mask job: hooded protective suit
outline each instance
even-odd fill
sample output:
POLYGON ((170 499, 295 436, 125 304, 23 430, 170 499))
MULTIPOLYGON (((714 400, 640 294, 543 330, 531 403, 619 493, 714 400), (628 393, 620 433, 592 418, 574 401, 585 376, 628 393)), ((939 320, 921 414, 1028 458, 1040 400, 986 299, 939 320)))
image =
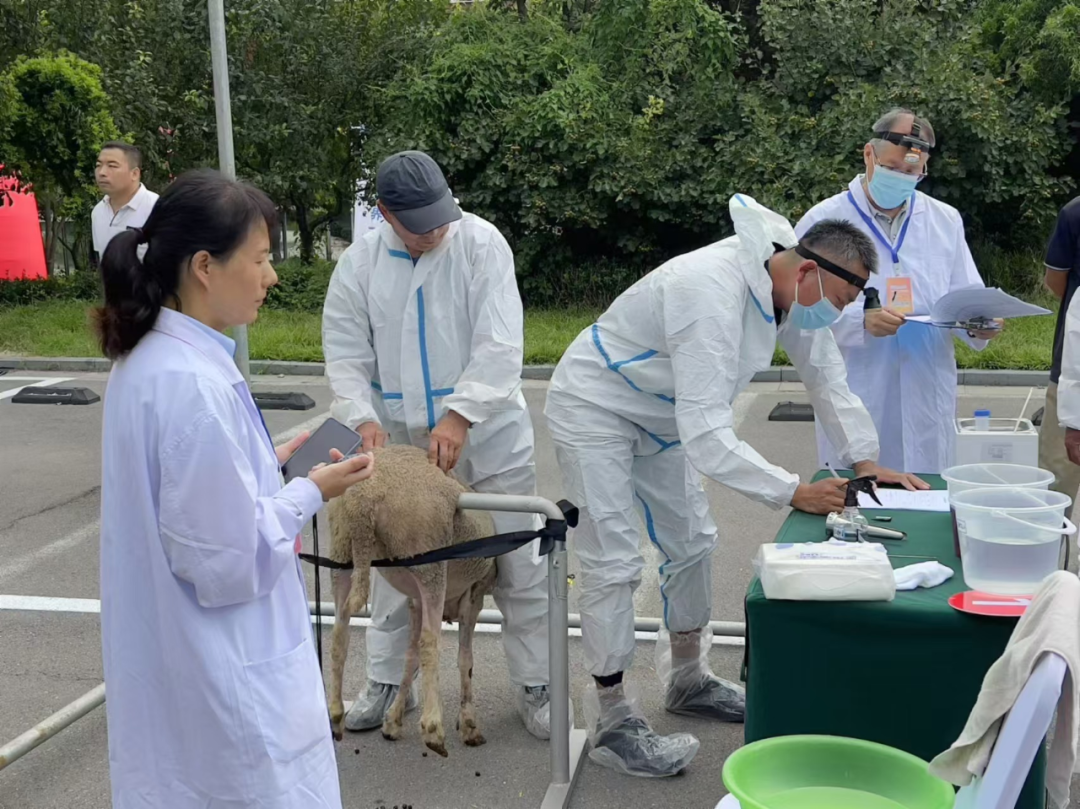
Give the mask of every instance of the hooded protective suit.
MULTIPOLYGON (((789 505, 800 478, 769 462, 734 433, 732 403, 756 373, 769 368, 778 335, 772 299, 772 281, 764 265, 779 244, 789 248, 798 242, 788 221, 742 194, 729 202, 736 236, 676 258, 639 280, 571 344, 554 373, 545 410, 568 498, 582 509, 573 545, 580 562, 580 606, 587 666, 594 677, 627 670, 635 654, 633 593, 639 583, 643 564, 632 508, 640 510, 649 538, 664 559, 659 571, 665 626, 674 633, 704 628, 711 616, 710 557, 718 539, 701 481, 702 474, 773 508, 789 505)), ((843 362, 830 330, 801 331, 781 326, 778 337, 801 374, 818 419, 847 463, 877 459, 878 445, 873 423, 859 399, 848 390, 843 362)))
MULTIPOLYGON (((454 474, 478 492, 535 495, 534 436, 521 386, 523 318, 511 250, 494 225, 468 213, 452 224, 441 244, 414 261, 388 223, 366 233, 343 254, 333 274, 324 307, 323 340, 329 380, 334 396, 331 414, 353 428, 371 420, 380 423, 394 441, 428 449, 431 430, 452 409, 473 423, 454 474)), ((529 546, 499 558, 495 598, 507 620, 502 636, 512 681, 519 686, 542 686, 548 683, 547 598, 546 569, 529 546)), ((409 640, 408 600, 377 575, 372 577, 373 624, 367 633, 368 677, 376 683, 400 684, 409 640)), ((538 528, 536 515, 493 513, 495 528, 500 533, 538 528)))

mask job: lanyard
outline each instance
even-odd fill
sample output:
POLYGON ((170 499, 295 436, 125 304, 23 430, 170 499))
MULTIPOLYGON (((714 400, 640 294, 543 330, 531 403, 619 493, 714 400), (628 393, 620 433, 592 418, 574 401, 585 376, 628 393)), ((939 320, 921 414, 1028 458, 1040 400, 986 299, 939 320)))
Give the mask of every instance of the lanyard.
POLYGON ((895 246, 883 235, 874 222, 872 217, 866 214, 858 205, 853 195, 849 189, 847 196, 850 202, 859 214, 875 238, 890 251, 894 267, 898 267, 900 263, 899 252, 904 242, 908 228, 913 217, 916 194, 911 195, 908 213, 895 246))
POLYGON ((246 396, 248 402, 259 418, 266 436, 272 453, 275 453, 275 461, 276 459, 276 451, 274 447, 273 440, 262 413, 254 399, 249 387, 245 382, 239 382, 236 387, 242 390, 246 396))

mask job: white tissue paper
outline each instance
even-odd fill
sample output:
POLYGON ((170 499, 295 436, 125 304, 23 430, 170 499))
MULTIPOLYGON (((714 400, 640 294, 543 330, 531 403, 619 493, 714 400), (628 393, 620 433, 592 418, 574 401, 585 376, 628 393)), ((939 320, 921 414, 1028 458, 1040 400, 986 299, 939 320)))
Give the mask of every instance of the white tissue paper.
POLYGON ((896 581, 885 547, 878 543, 857 543, 840 541, 833 538, 821 543, 775 544, 762 544, 754 561, 755 570, 761 581, 766 598, 774 600, 885 601, 892 601, 895 595, 896 581))
POLYGON ((945 582, 954 575, 954 571, 948 567, 936 561, 929 561, 902 567, 894 571, 897 590, 912 590, 918 587, 928 588, 935 587, 945 582))

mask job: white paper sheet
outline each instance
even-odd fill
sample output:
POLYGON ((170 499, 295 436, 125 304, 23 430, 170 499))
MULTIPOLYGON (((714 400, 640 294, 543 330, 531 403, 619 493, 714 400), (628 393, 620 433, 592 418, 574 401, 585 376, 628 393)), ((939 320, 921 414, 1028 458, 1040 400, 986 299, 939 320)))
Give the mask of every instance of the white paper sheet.
POLYGON ((1053 314, 1050 310, 1023 301, 1010 295, 999 288, 967 287, 950 292, 935 302, 929 315, 907 316, 907 321, 928 324, 950 324, 980 318, 1007 318, 1053 314))
POLYGON ((864 492, 859 493, 859 508, 866 509, 914 510, 918 511, 945 512, 950 510, 948 492, 943 490, 931 491, 910 491, 903 489, 886 489, 880 488, 875 492, 881 502, 880 506, 871 499, 869 495, 864 492))

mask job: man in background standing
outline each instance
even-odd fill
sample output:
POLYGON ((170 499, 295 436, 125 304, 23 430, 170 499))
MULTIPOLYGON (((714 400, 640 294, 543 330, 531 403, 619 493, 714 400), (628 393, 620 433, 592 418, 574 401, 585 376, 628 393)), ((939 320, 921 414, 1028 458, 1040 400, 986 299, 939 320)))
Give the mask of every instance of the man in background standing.
POLYGON ((1055 330, 1051 371, 1039 441, 1039 466, 1056 474, 1056 480, 1052 488, 1075 499, 1080 485, 1080 468, 1070 461, 1066 454, 1064 439, 1066 423, 1062 416, 1063 407, 1059 405, 1059 381, 1062 371, 1067 315, 1072 298, 1080 283, 1080 196, 1063 206, 1059 214, 1056 226, 1049 242, 1044 260, 1045 268, 1044 284, 1061 302, 1055 330))
POLYGON ((143 227, 159 195, 148 190, 141 182, 141 152, 137 147, 123 142, 111 141, 104 144, 98 156, 95 171, 96 184, 105 195, 92 211, 91 220, 94 253, 99 261, 112 237, 129 228, 143 227))
MULTIPOLYGON (((846 309, 831 328, 847 368, 848 386, 870 412, 881 444, 879 464, 902 472, 938 474, 950 465, 957 403, 957 371, 954 353, 954 334, 976 350, 982 350, 1001 330, 961 332, 907 322, 907 315, 927 315, 938 300, 958 288, 984 286, 966 242, 963 222, 958 210, 915 189, 927 174, 930 149, 936 144, 931 122, 905 109, 893 109, 876 122, 862 152, 866 172, 853 178, 848 189, 814 206, 794 228, 800 239, 814 224, 827 218, 848 221, 873 240, 878 255, 882 308, 865 313, 863 296, 846 309)), ((816 427, 820 464, 836 466, 844 462, 819 423, 816 427)))

